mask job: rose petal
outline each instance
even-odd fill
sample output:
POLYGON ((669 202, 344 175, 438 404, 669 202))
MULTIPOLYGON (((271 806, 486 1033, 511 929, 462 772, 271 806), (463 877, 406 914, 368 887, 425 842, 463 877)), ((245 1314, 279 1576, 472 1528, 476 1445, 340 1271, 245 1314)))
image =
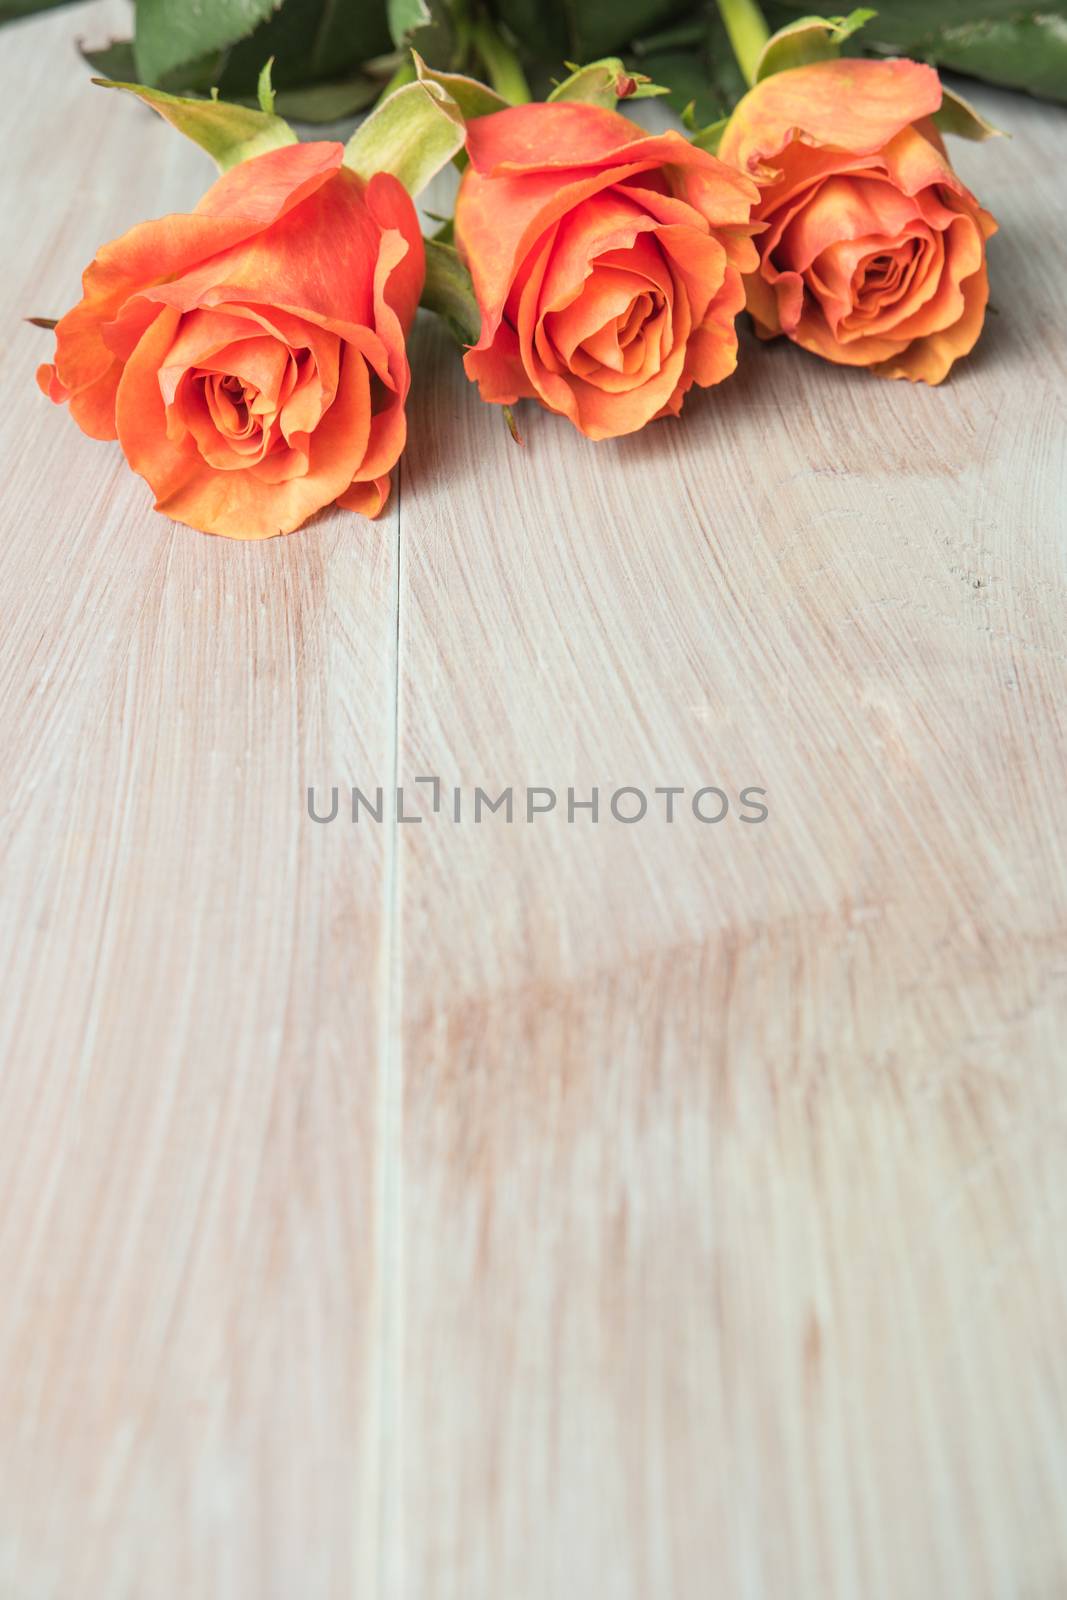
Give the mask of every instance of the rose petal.
MULTIPOLYGON (((297 205, 339 168, 344 148, 335 142, 290 145, 241 164, 212 187, 192 215, 173 215, 139 225, 101 249, 83 276, 83 298, 56 326, 56 362, 46 390, 52 399, 69 401, 72 415, 86 433, 98 438, 115 438, 114 402, 122 365, 103 335, 133 295, 247 239, 297 205), (244 210, 230 214, 228 196, 240 194, 244 210)), ((135 344, 156 312, 151 307, 139 310, 135 344)))
POLYGON ((580 296, 597 259, 608 251, 632 247, 640 234, 656 230, 656 219, 643 210, 622 191, 612 189, 595 195, 561 222, 552 254, 542 296, 542 310, 559 311, 580 296))
POLYGON ((163 400, 158 383, 158 370, 164 364, 177 327, 178 312, 167 307, 145 335, 125 368, 118 392, 117 417, 120 441, 131 468, 144 477, 157 496, 157 509, 200 530, 240 538, 260 538, 291 531, 346 490, 364 458, 370 427, 369 379, 365 359, 353 351, 342 362, 337 397, 311 438, 307 473, 277 485, 263 481, 253 470, 219 472, 204 463, 191 440, 179 445, 166 438, 163 400))
POLYGON ((367 265, 378 257, 380 231, 365 206, 363 181, 343 167, 332 178, 268 228, 219 253, 171 281, 148 286, 143 292, 148 301, 171 305, 183 311, 230 302, 288 308, 366 326, 373 323, 372 279, 367 265))
POLYGON ((338 497, 337 504, 341 507, 361 514, 371 519, 379 517, 389 498, 391 487, 391 478, 385 475, 369 481, 356 482, 345 493, 338 497))
POLYGON ((821 253, 843 241, 896 239, 919 220, 915 203, 885 181, 852 176, 828 178, 819 188, 807 205, 801 208, 785 230, 772 256, 775 268, 804 273, 821 253))
POLYGON ((467 351, 463 359, 464 368, 469 379, 478 384, 480 396, 485 402, 511 405, 523 398, 537 398, 537 393, 523 366, 518 336, 511 324, 500 323, 488 347, 479 346, 467 351))
POLYGON ((952 326, 911 343, 904 351, 873 367, 872 371, 885 378, 903 378, 913 382, 921 381, 934 386, 941 383, 948 374, 955 361, 972 350, 982 330, 988 297, 988 276, 984 263, 979 271, 963 282, 962 288, 964 307, 962 314, 952 326))
POLYGON ((941 105, 942 91, 935 69, 906 59, 873 60, 843 58, 813 63, 769 76, 758 83, 742 98, 730 119, 718 149, 721 158, 750 173, 773 161, 795 138, 859 155, 880 151, 894 135, 921 118, 932 115, 941 105))
POLYGON ((658 245, 646 236, 639 239, 632 248, 614 253, 596 269, 591 267, 580 294, 569 299, 561 309, 544 312, 545 303, 551 304, 547 291, 542 294, 540 312, 544 314, 555 345, 566 362, 577 346, 611 320, 625 312, 638 294, 651 291, 669 302, 673 300, 673 282, 658 245))
POLYGON ((602 108, 564 103, 515 107, 472 122, 467 142, 473 159, 459 187, 455 220, 457 246, 469 266, 483 319, 479 350, 490 346, 518 271, 535 244, 551 226, 602 191, 667 165, 672 177, 683 187, 692 183, 693 193, 684 199, 715 210, 726 220, 746 221, 757 192, 745 178, 676 133, 632 138, 636 126, 602 108), (499 161, 500 151, 509 148, 513 129, 525 137, 531 127, 540 127, 542 158, 532 166, 499 161), (579 150, 583 166, 555 161, 557 127, 565 150, 579 150))

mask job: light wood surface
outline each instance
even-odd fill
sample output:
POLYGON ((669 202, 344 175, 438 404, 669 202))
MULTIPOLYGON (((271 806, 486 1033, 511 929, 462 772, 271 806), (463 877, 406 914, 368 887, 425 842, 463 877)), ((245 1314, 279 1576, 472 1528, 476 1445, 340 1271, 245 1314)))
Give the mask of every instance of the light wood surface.
POLYGON ((71 39, 123 31, 125 7, 103 3, 3 31, 3 257, 0 911, 0 1595, 5 1600, 826 1600, 1059 1600, 1067 1591, 1067 1096, 1065 270, 1067 116, 1019 97, 974 94, 1014 139, 952 153, 995 215, 993 315, 980 351, 941 391, 887 384, 750 340, 737 378, 634 440, 592 447, 561 421, 526 409, 522 450, 466 384, 446 337, 430 323, 415 332, 412 442, 392 510, 375 526, 342 512, 262 546, 204 538, 157 517, 115 448, 90 442, 32 386, 49 338, 17 319, 66 309, 95 246, 143 217, 191 205, 211 177, 206 159, 130 102, 91 89, 71 39), (687 800, 701 786, 767 789, 767 822, 700 825, 687 800), (620 785, 685 787, 675 821, 614 822, 607 802, 620 785), (422 824, 345 821, 345 787, 399 784, 422 824), (519 815, 470 816, 474 786, 515 789, 519 815), (566 821, 567 788, 601 791, 601 819, 566 821), (520 821, 526 785, 557 790, 555 813, 520 821), (318 827, 305 806, 337 784, 342 816, 318 827), (433 816, 418 775, 440 776, 446 804, 433 816))

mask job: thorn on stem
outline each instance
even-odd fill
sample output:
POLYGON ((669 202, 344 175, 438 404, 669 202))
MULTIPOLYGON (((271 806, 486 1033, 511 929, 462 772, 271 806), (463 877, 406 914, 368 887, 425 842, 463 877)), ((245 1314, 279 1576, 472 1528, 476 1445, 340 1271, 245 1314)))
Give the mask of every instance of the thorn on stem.
POLYGON ((512 438, 518 445, 522 446, 524 441, 520 432, 511 406, 505 405, 503 408, 504 419, 512 438))

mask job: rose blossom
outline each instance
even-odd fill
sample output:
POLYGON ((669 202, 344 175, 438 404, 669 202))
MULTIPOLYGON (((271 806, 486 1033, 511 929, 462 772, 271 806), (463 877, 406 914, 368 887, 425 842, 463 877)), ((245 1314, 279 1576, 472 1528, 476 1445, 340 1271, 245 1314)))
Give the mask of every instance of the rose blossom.
POLYGON ((781 334, 833 362, 868 367, 880 376, 940 383, 956 359, 970 351, 981 332, 988 295, 985 242, 997 225, 953 172, 931 118, 941 105, 942 89, 934 69, 909 60, 840 60, 819 62, 774 74, 758 83, 739 103, 722 138, 719 154, 759 180, 762 193, 755 215, 768 226, 758 239, 759 267, 746 277, 747 305, 762 338, 781 334))
POLYGON ((677 414, 691 385, 713 386, 734 371, 737 355, 735 319, 745 300, 741 274, 757 265, 748 216, 758 194, 755 184, 674 132, 652 137, 615 112, 588 104, 562 102, 515 107, 472 121, 468 131, 469 166, 460 185, 455 222, 457 246, 471 273, 482 319, 480 340, 465 356, 465 368, 487 401, 507 403, 529 396, 570 419, 585 435, 597 439, 634 432, 656 416, 677 414))
POLYGON ((159 511, 203 531, 248 539, 289 532, 331 502, 374 516, 382 509, 406 434, 404 406, 410 380, 404 339, 422 290, 423 245, 413 204, 396 178, 380 174, 366 183, 343 166, 340 143, 290 144, 237 165, 216 182, 191 213, 145 222, 101 249, 83 277, 83 300, 57 324, 55 364, 40 367, 38 384, 54 401, 67 402, 75 421, 92 438, 118 439, 130 465, 152 487, 159 511))

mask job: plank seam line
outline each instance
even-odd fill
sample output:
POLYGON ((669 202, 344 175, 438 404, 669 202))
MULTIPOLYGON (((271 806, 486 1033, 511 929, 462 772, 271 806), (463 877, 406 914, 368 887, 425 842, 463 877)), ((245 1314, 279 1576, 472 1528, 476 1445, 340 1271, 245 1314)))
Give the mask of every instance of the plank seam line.
MULTIPOLYGON (((400 956, 398 869, 399 838, 395 804, 386 836, 383 893, 385 917, 380 1010, 379 1063, 377 1284, 377 1430, 375 1446, 376 1497, 376 1587, 379 1600, 385 1600, 396 1578, 395 1593, 403 1590, 395 1566, 402 1563, 402 1537, 396 1523, 400 1513, 401 1447, 401 1413, 403 1250, 401 1203, 401 1170, 403 1131, 403 1070, 400 1027, 402 966, 400 956)), ((395 621, 392 699, 391 803, 395 801, 399 782, 400 725, 403 465, 398 466, 393 598, 395 621)))

